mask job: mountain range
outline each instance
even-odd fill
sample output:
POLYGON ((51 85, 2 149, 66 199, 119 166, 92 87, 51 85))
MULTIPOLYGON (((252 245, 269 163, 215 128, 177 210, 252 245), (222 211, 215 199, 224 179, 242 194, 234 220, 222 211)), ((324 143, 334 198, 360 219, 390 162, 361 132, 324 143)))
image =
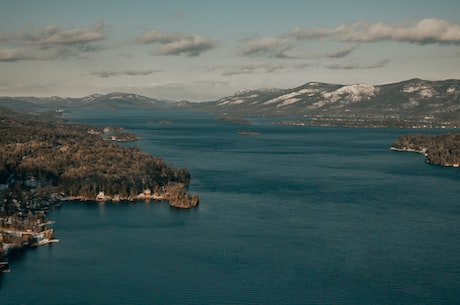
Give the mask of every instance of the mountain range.
POLYGON ((346 85, 310 82, 298 87, 289 89, 261 89, 240 91, 231 96, 208 102, 166 101, 128 93, 95 94, 81 98, 69 98, 51 97, 47 98, 27 97, 0 97, 0 106, 19 112, 30 111, 88 109, 102 109, 115 110, 135 108, 185 109, 212 113, 243 116, 294 116, 344 118, 401 119, 427 118, 427 117, 460 122, 460 80, 431 81, 418 79, 412 79, 402 82, 380 85, 360 84, 346 85))
POLYGON ((223 98, 213 102, 199 104, 201 109, 212 112, 246 115, 290 116, 294 115, 299 116, 360 117, 401 117, 443 116, 460 118, 460 80, 430 81, 418 79, 412 79, 407 81, 377 86, 366 84, 343 85, 311 82, 295 88, 282 90, 276 89, 241 91, 232 96, 223 98))
POLYGON ((30 112, 50 110, 94 109, 102 109, 113 110, 135 108, 143 109, 146 108, 163 108, 171 107, 171 104, 175 104, 176 102, 161 100, 130 93, 116 93, 102 94, 95 94, 79 98, 45 97, 0 97, 0 107, 4 107, 19 112, 30 112))

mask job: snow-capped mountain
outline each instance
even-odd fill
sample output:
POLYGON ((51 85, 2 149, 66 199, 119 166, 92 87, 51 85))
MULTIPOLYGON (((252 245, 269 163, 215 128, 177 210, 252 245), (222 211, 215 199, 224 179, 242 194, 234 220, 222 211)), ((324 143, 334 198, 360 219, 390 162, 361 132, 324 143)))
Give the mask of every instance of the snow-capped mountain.
POLYGON ((23 112, 39 110, 72 109, 76 108, 85 109, 127 109, 131 108, 140 109, 154 108, 171 109, 189 109, 219 114, 263 116, 311 116, 361 118, 391 118, 398 119, 432 117, 447 119, 453 119, 460 122, 460 80, 430 81, 418 79, 413 79, 403 82, 381 85, 359 84, 346 85, 310 82, 298 87, 290 89, 281 89, 271 88, 239 91, 232 96, 225 97, 212 102, 192 103, 185 101, 175 102, 156 99, 129 93, 94 94, 81 98, 68 98, 52 97, 48 98, 26 97, 0 97, 0 106, 23 112))
POLYGON ((364 117, 369 116, 377 117, 392 116, 398 116, 405 117, 455 113, 460 114, 460 80, 432 81, 413 79, 407 81, 396 83, 376 86, 368 84, 341 85, 311 82, 292 89, 266 91, 262 90, 255 90, 239 92, 234 95, 200 105, 203 110, 218 113, 225 113, 243 115, 301 115, 348 116, 364 117))

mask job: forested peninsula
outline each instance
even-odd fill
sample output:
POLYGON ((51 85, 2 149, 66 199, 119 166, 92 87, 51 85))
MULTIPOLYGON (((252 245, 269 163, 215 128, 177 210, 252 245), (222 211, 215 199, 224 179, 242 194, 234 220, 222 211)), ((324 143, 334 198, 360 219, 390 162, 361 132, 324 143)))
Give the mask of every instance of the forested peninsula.
POLYGON ((198 205, 199 200, 198 195, 189 195, 188 188, 191 173, 185 168, 176 168, 168 164, 160 158, 152 156, 134 147, 121 146, 115 142, 137 140, 136 136, 123 132, 118 128, 107 128, 74 124, 68 124, 49 116, 36 116, 20 114, 1 108, 0 110, 0 259, 5 249, 34 245, 52 240, 52 233, 44 227, 47 222, 44 216, 36 217, 54 205, 70 200, 122 201, 149 200, 163 200, 168 202, 170 206, 178 208, 190 208, 198 205))
POLYGON ((399 151, 410 151, 424 154, 426 163, 451 167, 460 167, 460 132, 453 133, 448 133, 435 135, 417 134, 408 134, 400 136, 397 140, 393 142, 391 149, 399 151))
MULTIPOLYGON (((2 115, 0 119, 0 164, 1 206, 4 211, 17 210, 40 209, 57 199, 102 200, 134 200, 149 197, 168 200, 171 206, 185 208, 196 206, 198 202, 197 196, 192 197, 186 191, 190 178, 190 172, 185 168, 175 168, 165 163, 161 158, 152 156, 134 147, 125 147, 111 141, 102 127, 89 126, 50 121, 35 120, 29 116, 19 115, 12 116, 2 115)), ((119 133, 113 140, 118 141, 119 133)))

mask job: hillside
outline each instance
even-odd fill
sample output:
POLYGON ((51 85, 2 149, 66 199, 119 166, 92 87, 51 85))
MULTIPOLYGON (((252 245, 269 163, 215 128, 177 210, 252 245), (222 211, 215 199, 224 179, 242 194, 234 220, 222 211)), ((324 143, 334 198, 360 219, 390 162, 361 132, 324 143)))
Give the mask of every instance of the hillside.
POLYGON ((413 79, 407 81, 396 83, 376 86, 367 84, 341 85, 310 82, 297 88, 281 90, 254 90, 239 92, 232 96, 223 98, 213 102, 203 103, 195 107, 204 111, 234 115, 294 116, 302 116, 315 118, 315 120, 293 121, 282 121, 286 124, 318 125, 333 126, 340 124, 345 124, 355 125, 356 121, 367 121, 376 123, 378 128, 406 121, 408 126, 400 126, 409 128, 412 123, 420 125, 419 127, 456 127, 460 126, 460 80, 432 81, 413 79))
POLYGON ((59 110, 63 111, 77 109, 104 109, 112 111, 127 109, 180 109, 213 113, 218 115, 241 116, 260 116, 283 117, 294 116, 301 119, 290 119, 278 121, 279 124, 322 126, 373 127, 456 128, 460 126, 460 80, 429 81, 418 79, 412 79, 403 82, 381 85, 359 84, 345 85, 310 82, 298 87, 289 89, 265 89, 240 91, 231 96, 208 102, 194 103, 184 101, 178 102, 161 100, 128 93, 112 93, 104 95, 95 94, 81 98, 65 98, 53 97, 47 98, 25 97, 0 97, 0 106, 22 112, 59 110))
POLYGON ((114 110, 134 108, 144 109, 169 107, 172 102, 147 97, 129 93, 116 93, 103 94, 95 94, 80 98, 43 97, 0 97, 0 107, 4 107, 15 111, 24 113, 36 111, 57 110, 88 109, 99 109, 114 110))

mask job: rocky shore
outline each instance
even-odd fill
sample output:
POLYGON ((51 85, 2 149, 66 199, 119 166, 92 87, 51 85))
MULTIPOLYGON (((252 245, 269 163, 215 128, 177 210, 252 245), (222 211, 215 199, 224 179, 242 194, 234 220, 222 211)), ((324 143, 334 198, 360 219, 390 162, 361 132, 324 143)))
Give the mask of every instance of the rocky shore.
POLYGON ((3 212, 0 213, 0 271, 7 272, 9 271, 7 262, 5 259, 8 255, 27 248, 31 248, 58 242, 60 240, 54 239, 54 229, 46 227, 54 222, 48 221, 44 212, 33 213, 29 211, 28 213, 18 212, 11 214, 3 212))
POLYGON ((411 128, 415 129, 422 128, 460 128, 460 122, 457 120, 447 120, 436 119, 428 117, 416 118, 374 117, 337 116, 332 116, 328 117, 322 116, 315 116, 309 119, 293 120, 278 120, 273 122, 273 124, 280 125, 306 126, 315 127, 334 127, 357 128, 411 128))
POLYGON ((149 189, 145 189, 140 193, 136 195, 124 197, 118 194, 110 195, 112 194, 107 194, 103 191, 100 191, 95 198, 82 196, 74 196, 65 198, 66 201, 88 201, 111 202, 127 201, 132 202, 140 200, 145 200, 166 201, 172 207, 186 209, 196 207, 199 203, 199 199, 198 195, 190 195, 186 190, 186 186, 181 183, 174 184, 170 183, 161 188, 153 192, 149 189))
POLYGON ((449 167, 460 167, 460 132, 456 132, 454 133, 448 133, 435 135, 413 134, 401 135, 392 145, 390 150, 408 152, 415 152, 423 154, 425 159, 425 162, 429 164, 439 165, 449 167))

